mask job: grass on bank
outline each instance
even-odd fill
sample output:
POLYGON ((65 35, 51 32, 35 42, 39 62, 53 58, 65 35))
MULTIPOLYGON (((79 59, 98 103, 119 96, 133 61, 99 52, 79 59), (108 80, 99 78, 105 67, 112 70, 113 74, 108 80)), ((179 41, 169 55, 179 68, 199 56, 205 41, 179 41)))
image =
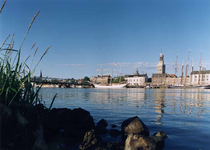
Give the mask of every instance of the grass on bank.
MULTIPOLYGON (((34 16, 31 21, 23 40, 18 50, 15 50, 13 46, 14 46, 14 33, 13 33, 9 42, 9 44, 5 44, 9 39, 10 35, 9 34, 3 42, 0 48, 0 103, 4 104, 8 106, 15 104, 22 103, 26 103, 34 105, 40 103, 39 95, 38 94, 41 88, 41 85, 39 88, 35 88, 31 83, 31 78, 33 77, 35 70, 37 66, 46 54, 51 46, 47 47, 47 48, 40 58, 38 62, 32 70, 27 63, 27 61, 31 56, 29 55, 22 63, 20 59, 22 47, 26 39, 31 28, 33 23, 38 15, 40 11, 38 11, 34 16)), ((31 65, 32 64, 35 56, 38 49, 38 47, 37 47, 34 52, 31 65)), ((36 44, 35 42, 32 46, 30 51, 32 51, 36 44)), ((4 4, 5 6, 6 1, 5 1, 1 8, 0 12, 2 11, 4 4)), ((55 99, 53 99, 52 104, 54 100, 55 99)))

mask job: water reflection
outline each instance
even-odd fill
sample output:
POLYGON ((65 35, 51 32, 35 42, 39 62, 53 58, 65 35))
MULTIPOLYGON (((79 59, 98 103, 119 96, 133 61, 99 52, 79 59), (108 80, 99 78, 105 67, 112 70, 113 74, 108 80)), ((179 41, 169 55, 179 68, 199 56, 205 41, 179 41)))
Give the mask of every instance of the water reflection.
POLYGON ((162 124, 162 117, 164 117, 164 114, 178 115, 182 115, 187 118, 191 117, 202 118, 204 114, 209 112, 210 102, 209 104, 210 97, 209 90, 201 89, 153 89, 155 90, 147 89, 61 89, 55 88, 47 89, 41 89, 40 97, 45 100, 47 106, 49 105, 55 93, 58 93, 58 95, 55 102, 54 107, 84 107, 92 110, 101 109, 108 110, 110 109, 115 111, 123 109, 124 112, 128 112, 134 115, 139 113, 139 107, 142 111, 146 111, 151 116, 156 118, 150 119, 160 125, 162 124), (147 108, 153 108, 148 110, 147 108), (127 110, 131 108, 131 110, 127 110))
POLYGON ((167 140, 165 149, 189 149, 208 149, 210 145, 208 141, 210 137, 210 126, 209 128, 210 120, 209 121, 210 113, 210 90, 206 89, 71 89, 47 88, 41 90, 40 95, 45 102, 48 108, 56 92, 58 95, 53 106, 58 108, 67 107, 71 109, 81 107, 91 112, 91 114, 96 122, 103 118, 107 120, 110 125, 115 124, 120 128, 122 121, 130 117, 136 116, 140 117, 149 128, 151 133, 162 130, 168 134, 170 138, 167 140), (205 137, 201 141, 199 137, 205 137), (191 143, 196 143, 196 145, 192 145, 191 143))

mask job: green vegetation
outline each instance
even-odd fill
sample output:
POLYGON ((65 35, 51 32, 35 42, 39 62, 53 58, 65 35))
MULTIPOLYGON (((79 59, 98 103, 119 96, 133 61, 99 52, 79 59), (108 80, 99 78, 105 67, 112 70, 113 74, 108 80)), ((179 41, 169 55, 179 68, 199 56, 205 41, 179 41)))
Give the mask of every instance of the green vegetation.
POLYGON ((85 76, 83 80, 84 81, 90 81, 89 77, 85 76))
POLYGON ((71 83, 75 83, 75 79, 73 78, 71 78, 70 81, 71 83))
MULTIPOLYGON (((38 138, 34 133, 42 132, 42 125, 48 112, 51 109, 56 96, 56 94, 53 99, 50 106, 48 109, 43 105, 42 101, 39 97, 39 92, 42 86, 36 89, 32 83, 31 85, 31 80, 37 78, 33 78, 34 73, 37 66, 46 54, 50 47, 48 47, 40 58, 37 64, 32 68, 28 66, 28 61, 31 56, 29 55, 24 61, 20 61, 22 47, 24 43, 34 21, 39 13, 38 11, 33 18, 30 24, 23 40, 18 50, 14 49, 14 32, 10 39, 10 35, 8 35, 0 47, 0 97, 1 119, 1 123, 0 127, 1 133, 1 148, 6 149, 33 149, 38 148, 34 141, 38 138)), ((30 52, 34 50, 32 58, 31 66, 32 66, 34 58, 38 49, 38 47, 35 49, 36 42, 31 46, 30 52)), ((2 12, 3 7, 2 5, 0 12, 2 12)), ((2 4, 5 5, 6 1, 2 4)))
MULTIPOLYGON (((33 75, 37 66, 46 54, 50 46, 47 48, 33 69, 32 69, 27 65, 27 61, 30 57, 29 55, 22 63, 20 60, 20 56, 22 48, 28 34, 35 19, 39 13, 39 11, 38 11, 33 18, 29 26, 25 36, 18 50, 13 49, 14 43, 14 32, 7 47, 4 47, 10 36, 10 35, 5 39, 0 48, 0 55, 1 53, 0 60, 0 102, 9 106, 13 103, 22 102, 26 102, 30 104, 37 104, 39 100, 38 97, 38 93, 41 87, 38 89, 34 89, 34 88, 31 84, 31 78, 33 75), (27 72, 24 70, 28 70, 27 72)), ((37 48, 34 53, 32 61, 34 58, 38 49, 39 48, 37 48)), ((31 52, 35 46, 35 42, 31 48, 31 52)))

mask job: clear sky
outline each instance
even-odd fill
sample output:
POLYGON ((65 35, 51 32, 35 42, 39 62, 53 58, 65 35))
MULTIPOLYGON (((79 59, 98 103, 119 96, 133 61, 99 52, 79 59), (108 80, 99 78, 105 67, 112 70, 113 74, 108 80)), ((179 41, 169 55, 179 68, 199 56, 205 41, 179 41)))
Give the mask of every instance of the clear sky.
MULTIPOLYGON (((189 48, 191 49, 190 58, 193 58, 195 70, 198 70, 200 51, 202 51, 202 62, 206 60, 206 68, 210 69, 210 0, 112 0, 8 0, 0 16, 0 42, 3 42, 7 35, 15 32, 15 49, 18 49, 23 39, 29 25, 35 13, 39 10, 41 10, 31 29, 22 49, 22 61, 28 56, 32 44, 35 42, 39 49, 36 56, 35 63, 48 46, 52 45, 47 54, 37 68, 35 75, 39 75, 41 69, 44 76, 66 78, 82 78, 85 76, 95 76, 100 73, 100 64, 103 64, 104 74, 109 74, 111 67, 110 63, 115 63, 113 67, 115 75, 119 74, 119 64, 122 63, 122 74, 133 74, 138 67, 140 73, 147 72, 150 78, 152 73, 156 73, 156 66, 158 62, 161 49, 164 55, 167 73, 174 73, 173 65, 176 59, 176 54, 178 54, 178 76, 181 72, 181 63, 187 61, 189 48)), ((0 0, 2 5, 4 0, 0 0)))

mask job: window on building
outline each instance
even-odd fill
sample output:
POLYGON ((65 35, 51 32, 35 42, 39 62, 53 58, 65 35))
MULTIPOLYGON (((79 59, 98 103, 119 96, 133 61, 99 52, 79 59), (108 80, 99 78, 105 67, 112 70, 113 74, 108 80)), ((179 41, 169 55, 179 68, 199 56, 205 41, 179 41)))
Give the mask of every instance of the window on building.
POLYGON ((197 78, 197 76, 194 77, 197 78))

